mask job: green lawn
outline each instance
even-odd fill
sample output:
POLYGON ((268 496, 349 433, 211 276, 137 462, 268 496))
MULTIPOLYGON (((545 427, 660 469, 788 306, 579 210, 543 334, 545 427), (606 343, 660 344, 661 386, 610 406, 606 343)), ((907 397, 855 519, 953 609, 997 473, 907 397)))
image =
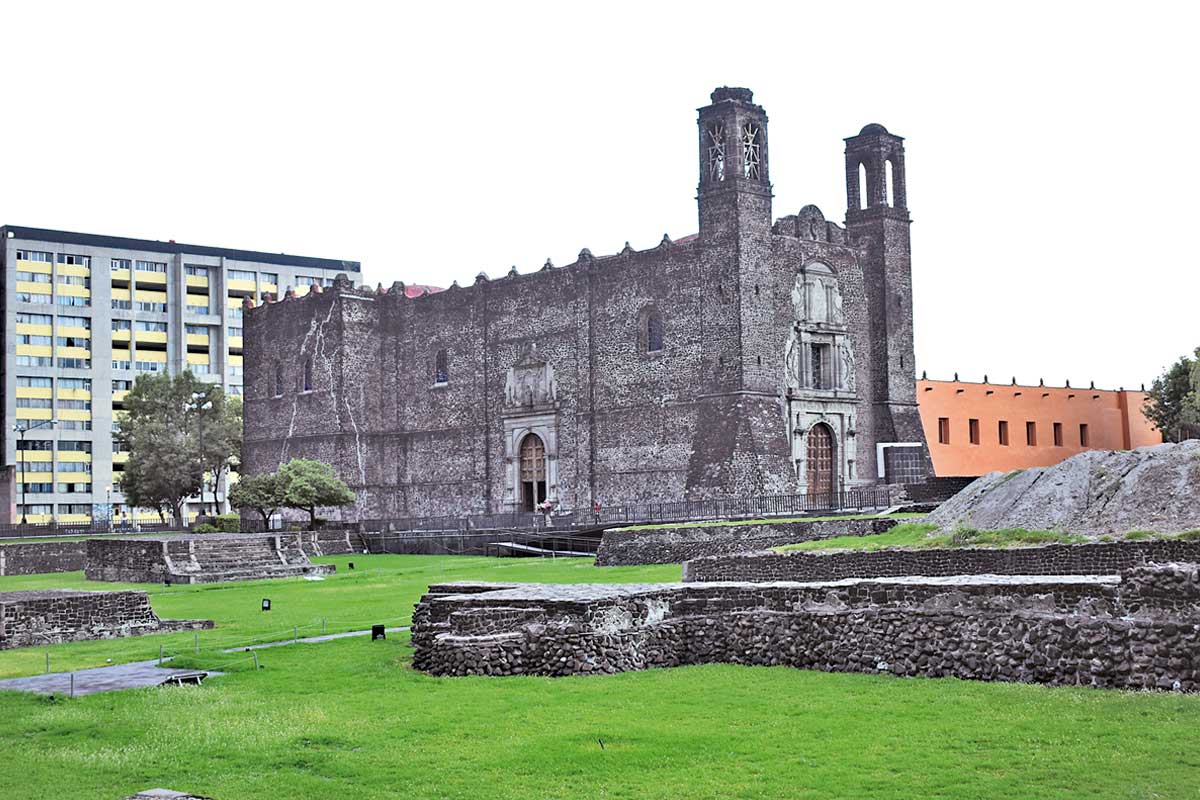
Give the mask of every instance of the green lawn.
MULTIPOLYGON (((963 528, 947 533, 934 533, 936 526, 928 523, 904 522, 883 533, 864 536, 846 536, 777 546, 771 549, 781 552, 800 550, 807 551, 823 551, 843 549, 872 551, 886 548, 899 547, 915 549, 930 548, 985 547, 1004 548, 1060 543, 1075 544, 1093 541, 1086 536, 1059 531, 1033 530, 1015 528, 990 531, 963 528)), ((1120 536, 1101 536, 1096 540, 1101 542, 1169 539, 1200 540, 1200 530, 1174 534, 1166 534, 1149 531, 1133 531, 1120 536)))
MULTIPOLYGON (((0 798, 118 798, 152 785, 183 789, 225 800, 353 797, 372 798, 1151 798, 1195 798, 1200 766, 1200 697, 853 675, 719 665, 580 678, 433 678, 411 671, 407 636, 394 635, 379 643, 363 638, 261 651, 262 671, 237 671, 196 688, 136 690, 64 701, 0 692, 0 798)), ((154 607, 164 616, 208 616, 219 620, 220 634, 259 635, 317 618, 379 621, 384 615, 402 622, 427 583, 447 580, 642 581, 678 579, 678 566, 597 569, 586 560, 502 560, 465 557, 355 556, 356 572, 345 572, 346 557, 332 558, 343 574, 323 582, 288 581, 202 587, 152 587, 154 607), (271 597, 276 609, 266 615, 257 609, 262 596, 271 597)), ((157 650, 158 640, 192 641, 189 634, 51 647, 56 661, 138 657, 157 650)), ((38 671, 43 650, 0 652, 0 663, 8 674, 38 671)), ((78 575, 0 579, 0 590, 86 583, 78 575)), ((205 650, 199 661, 228 659, 205 650)))

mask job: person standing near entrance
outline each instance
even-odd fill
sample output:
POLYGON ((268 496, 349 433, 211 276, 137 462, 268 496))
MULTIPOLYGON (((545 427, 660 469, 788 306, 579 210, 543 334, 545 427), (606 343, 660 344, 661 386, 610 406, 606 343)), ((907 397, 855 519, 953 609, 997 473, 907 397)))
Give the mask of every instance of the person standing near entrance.
POLYGON ((552 527, 552 515, 553 505, 548 498, 539 505, 539 507, 543 514, 546 528, 552 527))

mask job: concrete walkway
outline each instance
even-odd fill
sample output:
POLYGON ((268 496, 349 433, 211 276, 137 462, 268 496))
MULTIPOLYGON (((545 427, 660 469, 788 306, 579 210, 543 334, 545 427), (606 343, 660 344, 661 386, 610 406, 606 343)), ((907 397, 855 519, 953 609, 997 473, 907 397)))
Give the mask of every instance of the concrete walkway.
MULTIPOLYGON (((0 691, 26 691, 44 695, 70 695, 72 674, 74 678, 74 695, 79 696, 118 690, 159 686, 174 675, 188 675, 205 671, 209 677, 224 674, 216 671, 159 667, 156 660, 151 660, 82 670, 0 680, 0 691)), ((235 653, 302 643, 318 643, 340 639, 370 635, 370 629, 252 645, 226 649, 222 653, 235 653)), ((407 631, 408 626, 386 628, 389 633, 407 631)))

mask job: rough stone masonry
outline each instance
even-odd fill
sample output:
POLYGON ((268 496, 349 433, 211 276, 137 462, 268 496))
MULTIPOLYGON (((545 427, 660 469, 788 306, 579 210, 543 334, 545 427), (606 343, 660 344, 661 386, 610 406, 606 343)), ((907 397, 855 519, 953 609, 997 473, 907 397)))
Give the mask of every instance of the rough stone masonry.
POLYGON ((68 590, 0 592, 0 649, 95 639, 103 639, 191 629, 209 629, 214 626, 211 620, 160 620, 151 608, 147 593, 140 591, 97 592, 68 590))
MULTIPOLYGON (((915 395, 910 254, 903 139, 872 123, 844 141, 848 208, 842 227, 811 205, 779 219, 773 218, 766 113, 746 88, 719 88, 698 114, 698 233, 642 250, 595 257, 586 247, 571 265, 492 277, 480 273, 472 285, 411 297, 403 284, 371 290, 340 278, 329 288, 247 309, 245 316, 245 442, 242 472, 271 472, 293 456, 329 462, 359 496, 347 519, 527 510, 547 498, 569 509, 683 499, 833 491, 866 484, 919 482, 930 470, 915 395)), ((640 163, 624 182, 636 192, 640 163)))

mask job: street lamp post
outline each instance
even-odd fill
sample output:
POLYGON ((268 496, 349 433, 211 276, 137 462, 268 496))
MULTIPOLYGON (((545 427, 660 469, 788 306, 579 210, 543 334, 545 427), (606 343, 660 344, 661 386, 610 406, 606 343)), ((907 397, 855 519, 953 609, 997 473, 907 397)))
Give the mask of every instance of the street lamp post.
MULTIPOLYGON (((202 516, 205 510, 205 501, 204 492, 205 488, 204 471, 203 430, 203 412, 213 408, 213 403, 205 393, 197 392, 192 395, 192 399, 196 404, 198 428, 198 449, 201 474, 200 501, 200 511, 198 516, 202 516)), ((214 502, 216 500, 214 491, 214 502)))
POLYGON ((19 446, 21 475, 21 499, 22 511, 21 526, 27 525, 27 504, 25 487, 27 482, 26 478, 24 449, 25 434, 27 431, 43 427, 48 425, 52 427, 58 422, 54 419, 43 420, 35 424, 22 427, 18 424, 14 424, 13 430, 18 433, 20 442, 19 446))

